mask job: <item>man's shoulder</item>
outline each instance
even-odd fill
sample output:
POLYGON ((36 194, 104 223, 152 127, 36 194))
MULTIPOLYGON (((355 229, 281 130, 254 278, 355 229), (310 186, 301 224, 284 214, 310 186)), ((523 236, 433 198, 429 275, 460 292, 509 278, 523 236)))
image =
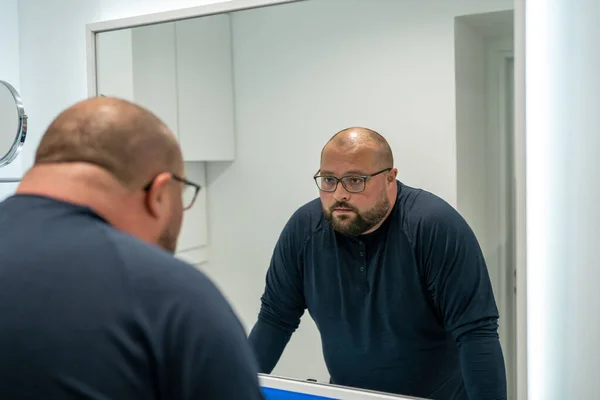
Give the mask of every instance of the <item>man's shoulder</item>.
POLYGON ((297 221, 301 223, 320 223, 323 219, 323 213, 321 200, 318 197, 298 207, 292 215, 292 219, 297 221))
POLYGON ((171 265, 179 263, 179 260, 175 259, 170 253, 158 247, 143 241, 134 236, 118 230, 110 226, 105 226, 105 234, 107 239, 113 247, 124 263, 130 266, 144 265, 149 266, 154 266, 171 265))
POLYGON ((445 200, 439 196, 426 190, 403 185, 399 190, 398 202, 401 212, 404 230, 409 231, 410 236, 418 235, 418 230, 421 234, 434 231, 439 233, 443 232, 461 235, 471 231, 467 222, 455 208, 445 200))
POLYGON ((322 207, 320 199, 318 198, 310 201, 297 208, 287 222, 284 228, 284 232, 290 235, 296 240, 303 241, 322 229, 324 223, 324 219, 322 207))
POLYGON ((245 395, 253 399, 258 398, 259 388, 256 379, 256 366, 243 327, 229 302, 209 277, 192 265, 178 259, 168 252, 117 231, 111 233, 111 241, 118 241, 117 248, 125 266, 136 303, 136 310, 150 328, 155 341, 161 345, 168 356, 164 362, 170 376, 174 376, 183 385, 181 390, 209 397, 231 398, 245 395), (238 383, 226 387, 215 384, 222 375, 233 370, 237 372, 238 383))
POLYGON ((176 297, 189 295, 200 296, 218 295, 216 288, 210 279, 202 272, 191 264, 177 258, 172 254, 156 246, 142 241, 137 238, 114 229, 108 228, 106 234, 122 264, 133 290, 139 295, 143 297, 147 295, 154 296, 176 297))
POLYGON ((459 216, 458 211, 445 200, 439 196, 433 193, 423 189, 411 187, 400 183, 397 203, 403 214, 405 219, 413 222, 422 221, 438 221, 442 220, 453 219, 459 216))

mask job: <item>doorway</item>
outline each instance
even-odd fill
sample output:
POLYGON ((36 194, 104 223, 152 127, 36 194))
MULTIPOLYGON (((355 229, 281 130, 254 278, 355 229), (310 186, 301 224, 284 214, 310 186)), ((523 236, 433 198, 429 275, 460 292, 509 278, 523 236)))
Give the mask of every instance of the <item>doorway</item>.
POLYGON ((477 236, 487 264, 500 317, 499 324, 499 334, 506 365, 508 399, 516 399, 517 370, 516 321, 516 185, 514 147, 514 47, 512 33, 512 11, 456 17, 455 26, 456 121, 457 171, 457 209, 467 221, 477 236))

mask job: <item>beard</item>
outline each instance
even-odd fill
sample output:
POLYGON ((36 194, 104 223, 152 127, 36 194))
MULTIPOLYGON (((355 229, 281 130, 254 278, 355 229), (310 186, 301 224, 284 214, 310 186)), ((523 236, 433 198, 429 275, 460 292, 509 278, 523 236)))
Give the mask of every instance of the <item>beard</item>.
POLYGON ((356 209, 347 203, 343 202, 336 202, 328 209, 323 208, 325 219, 330 223, 334 230, 345 236, 358 236, 368 231, 380 223, 385 217, 390 208, 389 199, 385 191, 375 205, 370 209, 361 213, 356 209), (334 208, 343 208, 353 210, 352 214, 333 215, 334 208))
POLYGON ((161 234, 158 240, 158 246, 162 248, 172 254, 176 252, 178 237, 178 235, 173 233, 173 229, 167 227, 161 234))

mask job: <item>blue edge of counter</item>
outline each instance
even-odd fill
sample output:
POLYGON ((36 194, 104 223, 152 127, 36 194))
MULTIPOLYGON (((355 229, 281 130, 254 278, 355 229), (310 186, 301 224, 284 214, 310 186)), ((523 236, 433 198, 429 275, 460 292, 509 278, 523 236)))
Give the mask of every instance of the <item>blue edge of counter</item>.
POLYGON ((266 400, 336 400, 332 398, 294 392, 266 387, 262 387, 263 392, 266 400))

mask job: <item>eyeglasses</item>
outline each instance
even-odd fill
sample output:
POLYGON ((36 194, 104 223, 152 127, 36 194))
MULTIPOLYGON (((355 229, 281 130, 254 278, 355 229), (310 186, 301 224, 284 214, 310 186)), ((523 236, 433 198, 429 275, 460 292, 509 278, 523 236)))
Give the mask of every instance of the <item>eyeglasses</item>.
POLYGON ((347 175, 340 178, 328 175, 315 175, 313 178, 319 190, 326 192, 335 192, 338 186, 338 183, 341 182, 345 190, 351 193, 359 193, 364 191, 366 187, 366 181, 370 178, 393 169, 391 168, 387 168, 372 174, 366 175, 347 175))
MULTIPOLYGON (((199 184, 194 183, 190 181, 172 174, 171 177, 174 180, 182 183, 183 185, 182 189, 183 209, 186 210, 190 209, 193 205, 201 188, 199 184)), ((147 191, 151 188, 155 178, 144 187, 144 191, 147 191)))

